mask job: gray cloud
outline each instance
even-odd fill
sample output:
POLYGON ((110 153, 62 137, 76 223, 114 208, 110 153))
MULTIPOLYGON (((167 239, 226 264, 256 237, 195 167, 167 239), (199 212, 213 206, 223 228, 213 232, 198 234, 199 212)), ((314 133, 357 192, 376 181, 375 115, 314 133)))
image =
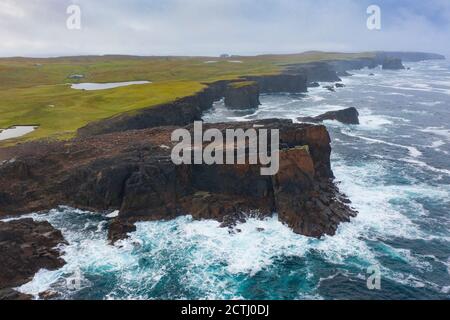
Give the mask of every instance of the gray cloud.
POLYGON ((358 0, 302 0, 133 0, 126 1, 112 0, 97 1, 89 0, 68 1, 63 0, 0 0, 0 56, 20 55, 30 56, 94 54, 186 55, 217 55, 224 52, 238 54, 279 53, 298 52, 311 50, 356 51, 383 49, 390 50, 417 50, 450 53, 448 42, 450 35, 450 2, 446 0, 430 0, 425 7, 419 0, 393 2, 388 0, 378 1, 382 9, 383 24, 381 31, 369 31, 366 27, 366 8, 372 1, 358 0), (82 30, 67 30, 66 25, 66 7, 72 3, 80 5, 82 12, 82 30))

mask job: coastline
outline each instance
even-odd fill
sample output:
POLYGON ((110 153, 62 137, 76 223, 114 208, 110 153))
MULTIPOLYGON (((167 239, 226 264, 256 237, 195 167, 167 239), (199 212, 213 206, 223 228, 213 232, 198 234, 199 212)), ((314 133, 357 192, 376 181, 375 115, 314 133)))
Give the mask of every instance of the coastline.
MULTIPOLYGON (((108 129, 105 130, 111 130, 111 136, 115 139, 114 135, 116 134, 125 136, 129 134, 130 135, 136 135, 137 133, 136 129, 143 129, 138 126, 142 126, 145 128, 155 128, 150 130, 156 130, 153 132, 158 132, 160 125, 161 127, 161 122, 155 121, 154 123, 148 122, 147 118, 148 119, 152 117, 143 116, 141 112, 141 114, 134 115, 130 117, 122 118, 119 116, 120 121, 117 120, 117 118, 111 122, 107 122, 112 120, 111 119, 106 121, 107 125, 103 126, 108 129), (144 119, 143 122, 136 127, 135 122, 136 124, 136 119, 144 119), (125 132, 129 132, 128 134, 125 132)), ((192 101, 187 101, 189 102, 183 101, 182 103, 178 103, 174 104, 183 110, 187 109, 192 111, 187 112, 188 115, 187 118, 182 117, 178 119, 174 122, 170 122, 173 120, 167 120, 166 113, 164 112, 170 112, 169 109, 173 112, 181 109, 174 109, 173 104, 168 110, 166 105, 164 108, 162 105, 160 110, 158 107, 158 111, 152 111, 157 112, 164 109, 163 114, 161 117, 162 121, 169 121, 163 124, 166 125, 174 125, 178 126, 180 125, 184 125, 184 121, 189 122, 185 124, 189 125, 189 123, 201 116, 202 113, 209 108, 209 101, 211 100, 211 94, 210 92, 204 96, 208 96, 207 100, 202 100, 200 104, 208 107, 204 110, 202 110, 197 108, 193 108, 192 101), (201 112, 199 117, 198 112, 201 112), (208 103, 203 104, 206 101, 208 103), (181 122, 175 122, 179 120, 181 122)), ((84 134, 84 137, 80 138, 81 140, 85 139, 95 141, 97 133, 93 134, 87 130, 88 134, 84 134)), ((20 170, 14 172, 18 172, 25 175, 21 176, 26 178, 28 169, 19 165, 16 170, 20 170)), ((6 154, 7 154, 6 158, 0 159, 3 160, 12 155, 14 155, 15 149, 9 149, 6 154)), ((223 93, 215 91, 216 95, 212 95, 212 97, 216 97, 221 95, 223 93)), ((34 145, 38 147, 39 143, 32 143, 27 145, 33 146, 34 145)), ((76 139, 70 143, 77 143, 77 139, 76 139)), ((103 136, 99 136, 98 139, 101 140, 103 136)), ((127 228, 123 229, 128 232, 127 228)), ((187 99, 197 99, 199 98, 193 98, 187 99)), ((3 196, 3 197, 4 200, 7 197, 3 196)), ((211 88, 206 89, 211 91, 211 88)), ((156 115, 153 112, 152 116, 156 115)), ((105 133, 104 131, 99 133, 105 133)), ((36 177, 32 177, 33 180, 36 177)), ((298 180, 297 182, 294 184, 298 184, 298 180)), ((351 68, 347 70, 352 70, 351 68)), ((25 148, 27 146, 22 146, 25 148)), ((144 111, 144 113, 148 111, 144 111)), ((83 149, 82 147, 80 151, 83 149)), ((83 136, 83 134, 80 135, 83 136)))

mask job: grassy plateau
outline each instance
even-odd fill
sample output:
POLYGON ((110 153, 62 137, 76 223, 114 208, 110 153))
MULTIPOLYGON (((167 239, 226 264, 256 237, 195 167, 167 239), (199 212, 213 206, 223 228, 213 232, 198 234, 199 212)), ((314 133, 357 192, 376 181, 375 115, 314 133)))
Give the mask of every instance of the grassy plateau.
POLYGON ((28 135, 15 139, 0 142, 0 146, 38 139, 69 139, 75 135, 77 129, 92 121, 107 118, 122 113, 135 111, 173 101, 179 98, 191 95, 201 90, 211 81, 236 79, 242 76, 278 74, 283 71, 284 65, 334 59, 346 59, 371 56, 371 53, 353 54, 311 52, 302 54, 284 55, 268 55, 249 57, 216 58, 208 57, 144 57, 122 56, 91 56, 36 59, 38 58, 0 58, 0 128, 8 128, 14 125, 39 125, 38 129, 28 135), (148 84, 136 85, 105 90, 89 91, 71 89, 70 84, 88 82, 97 83, 139 81, 152 81, 148 84), (70 76, 77 74, 84 75, 83 79, 71 79, 70 76))

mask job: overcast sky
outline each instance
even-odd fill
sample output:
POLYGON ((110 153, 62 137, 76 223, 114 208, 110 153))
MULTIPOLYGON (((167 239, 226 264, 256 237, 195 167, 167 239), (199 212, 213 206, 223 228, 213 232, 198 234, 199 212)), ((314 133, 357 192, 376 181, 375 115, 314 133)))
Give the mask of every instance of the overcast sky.
POLYGON ((293 53, 311 50, 346 51, 386 50, 415 50, 450 54, 450 0, 226 0, 0 0, 0 56, 44 56, 94 54, 182 55, 217 55, 224 53, 248 55, 266 53, 293 53), (366 29, 367 7, 372 4, 380 5, 382 12, 382 28, 379 32, 366 29), (81 30, 69 30, 66 26, 67 15, 66 10, 72 3, 81 7, 81 30))

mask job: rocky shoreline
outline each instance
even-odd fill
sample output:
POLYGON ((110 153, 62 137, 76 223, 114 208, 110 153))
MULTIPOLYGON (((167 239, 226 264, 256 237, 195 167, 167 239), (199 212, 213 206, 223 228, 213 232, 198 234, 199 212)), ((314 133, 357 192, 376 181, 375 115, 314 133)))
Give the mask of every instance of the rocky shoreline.
POLYGON ((55 270, 60 268, 65 264, 64 260, 60 258, 60 252, 56 247, 61 244, 66 243, 60 231, 56 230, 47 222, 36 222, 31 219, 22 219, 5 222, 0 222, 0 300, 27 300, 33 298, 16 292, 14 288, 22 285, 32 280, 35 274, 41 269, 55 270))
MULTIPOLYGON (((175 165, 171 159, 172 143, 169 138, 175 127, 163 127, 123 132, 77 139, 69 142, 33 143, 2 150, 3 158, 7 153, 15 155, 14 161, 9 160, 0 167, 0 175, 5 178, 0 181, 1 195, 0 216, 13 215, 48 210, 62 204, 79 208, 98 211, 120 210, 119 220, 125 221, 152 220, 166 220, 190 213, 195 219, 215 219, 221 222, 232 221, 242 213, 258 211, 261 216, 267 216, 277 211, 281 220, 291 226, 295 232, 312 237, 320 237, 325 234, 334 234, 340 222, 348 220, 355 213, 338 199, 345 199, 334 186, 330 160, 331 150, 329 134, 324 126, 309 124, 295 124, 290 121, 276 119, 244 123, 231 123, 204 125, 205 129, 213 128, 221 130, 259 128, 280 129, 280 170, 276 176, 260 176, 261 165, 175 165)), ((194 130, 192 124, 185 129, 194 130)), ((120 229, 116 225, 114 235, 120 229)))

